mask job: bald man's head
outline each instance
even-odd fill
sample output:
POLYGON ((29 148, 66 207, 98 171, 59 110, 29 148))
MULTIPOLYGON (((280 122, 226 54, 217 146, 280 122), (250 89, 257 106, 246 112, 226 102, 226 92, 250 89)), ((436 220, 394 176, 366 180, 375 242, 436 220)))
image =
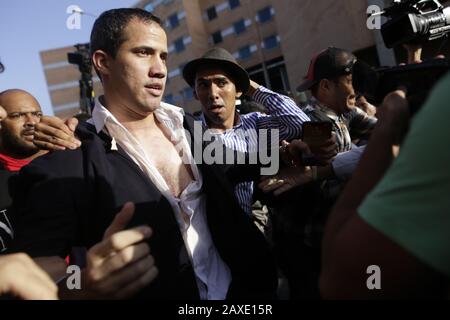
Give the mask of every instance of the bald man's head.
POLYGON ((28 92, 24 90, 18 89, 9 89, 4 91, 0 92, 0 104, 6 111, 8 113, 8 109, 15 105, 19 103, 23 103, 25 105, 32 105, 33 107, 37 107, 41 109, 39 104, 35 97, 28 92))
POLYGON ((7 114, 5 118, 2 122, 0 133, 1 151, 6 155, 17 158, 25 158, 31 156, 40 150, 33 144, 35 126, 40 120, 42 116, 41 108, 37 100, 29 93, 23 90, 17 89, 10 89, 0 93, 0 104, 5 110, 7 114))

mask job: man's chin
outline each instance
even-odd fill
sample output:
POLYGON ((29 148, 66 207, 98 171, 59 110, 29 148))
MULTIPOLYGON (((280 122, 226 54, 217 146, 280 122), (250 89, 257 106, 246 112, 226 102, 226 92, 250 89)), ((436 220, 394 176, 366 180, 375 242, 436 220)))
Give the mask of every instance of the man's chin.
POLYGON ((30 144, 26 143, 28 144, 24 144, 19 147, 15 148, 15 154, 21 158, 26 158, 30 157, 34 155, 40 151, 40 149, 33 144, 30 144))
POLYGON ((146 99, 146 100, 142 105, 141 103, 141 108, 147 112, 152 112, 159 108, 161 104, 162 99, 159 97, 153 97, 155 98, 146 99))
POLYGON ((32 135, 26 135, 28 136, 23 136, 23 138, 22 138, 24 142, 25 145, 32 145, 34 146, 33 142, 34 138, 34 136, 32 135))
POLYGON ((40 150, 35 144, 31 142, 27 142, 23 147, 23 151, 24 149, 25 153, 27 153, 31 155, 32 155, 40 150))
POLYGON ((224 121, 224 120, 221 115, 217 113, 213 113, 209 112, 207 115, 207 116, 209 119, 209 120, 218 125, 222 125, 224 121))

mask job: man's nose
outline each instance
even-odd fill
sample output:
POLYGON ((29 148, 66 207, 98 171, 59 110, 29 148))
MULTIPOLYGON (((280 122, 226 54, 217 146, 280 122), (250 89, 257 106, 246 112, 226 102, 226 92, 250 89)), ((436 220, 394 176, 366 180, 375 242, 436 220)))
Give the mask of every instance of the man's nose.
POLYGON ((27 127, 34 127, 39 121, 40 120, 39 117, 36 116, 30 113, 29 112, 26 116, 25 125, 27 127))
POLYGON ((162 78, 166 77, 167 72, 167 68, 166 65, 162 59, 158 57, 155 57, 152 61, 151 63, 150 70, 149 74, 151 77, 162 78))
POLYGON ((217 85, 213 84, 215 83, 210 83, 212 84, 209 87, 209 98, 212 100, 214 100, 218 98, 218 90, 219 92, 217 85))

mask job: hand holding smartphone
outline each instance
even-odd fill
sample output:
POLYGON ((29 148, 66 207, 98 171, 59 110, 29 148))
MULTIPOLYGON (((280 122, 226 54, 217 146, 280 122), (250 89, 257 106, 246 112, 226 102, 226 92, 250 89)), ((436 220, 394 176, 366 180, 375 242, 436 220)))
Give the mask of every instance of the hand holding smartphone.
POLYGON ((321 161, 314 155, 314 148, 319 147, 325 144, 332 136, 332 123, 327 121, 322 121, 318 122, 307 122, 303 123, 302 130, 302 141, 307 144, 312 152, 312 154, 303 154, 302 159, 303 165, 308 166, 317 165, 321 165, 321 161))

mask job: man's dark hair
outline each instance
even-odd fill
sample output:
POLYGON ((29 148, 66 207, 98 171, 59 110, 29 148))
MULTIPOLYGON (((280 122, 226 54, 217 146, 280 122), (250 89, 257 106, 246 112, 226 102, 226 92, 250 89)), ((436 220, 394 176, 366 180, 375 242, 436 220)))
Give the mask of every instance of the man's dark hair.
POLYGON ((123 31, 132 19, 137 19, 143 22, 148 23, 154 22, 162 27, 161 19, 149 12, 138 8, 122 8, 118 9, 114 9, 103 12, 96 20, 91 33, 90 42, 90 52, 91 56, 97 50, 101 50, 107 53, 114 58, 115 57, 120 46, 126 39, 124 38, 123 31))
MULTIPOLYGON (((339 67, 340 66, 344 66, 348 64, 348 63, 356 58, 351 52, 343 50, 344 49, 336 49, 339 50, 336 54, 334 58, 334 64, 339 67)), ((315 97, 317 97, 320 81, 324 79, 328 79, 336 84, 338 83, 341 76, 344 76, 348 73, 340 73, 338 74, 334 74, 333 76, 325 77, 321 79, 310 88, 311 94, 315 97)))

